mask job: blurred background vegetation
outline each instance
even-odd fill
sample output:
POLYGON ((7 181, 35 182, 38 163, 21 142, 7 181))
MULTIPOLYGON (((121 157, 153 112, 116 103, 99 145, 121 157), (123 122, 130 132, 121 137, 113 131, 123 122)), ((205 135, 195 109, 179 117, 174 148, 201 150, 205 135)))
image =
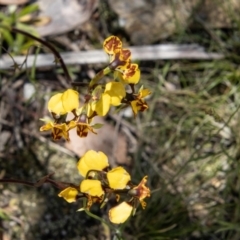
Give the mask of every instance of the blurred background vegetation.
MULTIPOLYGON (((40 134, 39 129, 42 123, 38 120, 48 114, 46 104, 51 92, 62 90, 70 86, 65 80, 61 68, 57 65, 41 67, 35 61, 31 68, 24 65, 13 68, 5 68, 0 65, 0 178, 7 177, 29 180, 34 182, 50 172, 55 172, 54 178, 63 181, 78 183, 80 179, 76 167, 76 163, 87 147, 102 151, 108 154, 113 165, 123 165, 130 171, 133 181, 138 183, 144 175, 148 175, 148 185, 152 191, 152 196, 147 201, 147 208, 143 210, 139 208, 135 216, 122 226, 123 239, 227 239, 236 240, 240 239, 240 110, 240 70, 239 66, 240 28, 240 4, 238 0, 189 0, 175 1, 171 0, 135 1, 116 0, 100 1, 95 0, 83 1, 72 1, 68 8, 64 8, 65 1, 55 1, 56 5, 52 8, 48 1, 8 1, 0 0, 0 24, 15 26, 44 38, 60 52, 72 52, 100 49, 105 38, 113 34, 122 39, 126 47, 172 43, 177 44, 196 44, 205 48, 206 52, 220 53, 221 58, 204 60, 195 56, 194 60, 176 57, 170 60, 158 60, 138 61, 142 74, 140 83, 152 90, 152 95, 148 100, 149 110, 134 119, 127 109, 119 114, 112 114, 106 119, 98 119, 106 124, 106 129, 99 133, 96 142, 90 135, 87 140, 74 139, 71 144, 52 142, 49 134, 40 134), (109 137, 111 130, 116 133, 115 141, 109 137)), ((88 216, 83 212, 76 212, 80 203, 67 204, 63 199, 57 197, 58 191, 47 184, 37 190, 25 186, 10 184, 0 184, 0 238, 5 240, 12 239, 91 239, 112 239, 113 235, 108 227, 88 216)), ((31 54, 37 59, 37 55, 50 53, 47 48, 24 36, 10 32, 0 27, 0 55, 2 59, 10 54, 14 60, 20 55, 25 57, 31 54)), ((69 64, 68 69, 74 81, 87 83, 105 64, 69 64)), ((93 208, 94 213, 107 220, 107 211, 114 202, 110 201, 109 206, 103 209, 93 208)))

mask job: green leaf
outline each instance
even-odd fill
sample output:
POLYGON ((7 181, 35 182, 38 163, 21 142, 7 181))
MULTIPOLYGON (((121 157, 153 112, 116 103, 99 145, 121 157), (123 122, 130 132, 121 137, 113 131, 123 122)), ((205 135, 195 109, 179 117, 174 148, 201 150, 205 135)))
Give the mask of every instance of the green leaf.
POLYGON ((14 22, 12 18, 10 17, 6 18, 4 18, 1 23, 1 25, 5 26, 4 25, 7 27, 10 27, 13 23, 14 22))
POLYGON ((3 38, 8 44, 8 45, 12 47, 14 45, 14 41, 12 36, 10 32, 9 31, 4 29, 0 29, 1 34, 2 32, 3 38))
POLYGON ((0 210, 0 219, 7 220, 9 220, 9 216, 1 209, 0 210))
POLYGON ((105 124, 97 123, 91 126, 91 127, 95 129, 99 129, 105 124))
POLYGON ((1 12, 0 13, 0 19, 5 19, 9 17, 5 14, 1 12))
POLYGON ((39 35, 36 29, 32 26, 21 23, 17 23, 16 26, 18 28, 25 31, 30 33, 35 36, 38 37, 39 35))
POLYGON ((39 6, 36 4, 32 4, 30 5, 29 5, 25 7, 19 12, 18 17, 21 17, 28 14, 35 12, 39 9, 39 6))
POLYGON ((29 41, 25 43, 21 46, 20 51, 22 52, 29 49, 30 47, 35 46, 36 46, 35 42, 33 40, 29 40, 29 41))
POLYGON ((38 120, 45 122, 45 123, 49 123, 53 121, 48 117, 45 118, 41 118, 38 120))
POLYGON ((15 44, 14 48, 14 52, 19 54, 21 52, 21 48, 25 40, 25 36, 22 34, 17 33, 16 36, 15 44))
POLYGON ((162 77, 165 79, 170 69, 170 64, 168 63, 166 64, 165 65, 162 70, 162 77))

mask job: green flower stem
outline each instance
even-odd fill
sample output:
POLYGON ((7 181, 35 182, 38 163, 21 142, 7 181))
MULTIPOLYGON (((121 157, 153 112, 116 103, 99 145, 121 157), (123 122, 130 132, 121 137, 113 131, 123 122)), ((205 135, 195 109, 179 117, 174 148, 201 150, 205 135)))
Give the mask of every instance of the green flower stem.
POLYGON ((122 239, 121 235, 121 231, 120 233, 119 228, 115 227, 100 217, 99 217, 96 215, 92 213, 86 209, 84 209, 84 210, 88 216, 89 216, 95 219, 100 221, 101 222, 106 225, 115 232, 114 240, 115 239, 121 240, 122 239))
POLYGON ((111 229, 115 231, 116 230, 115 227, 110 224, 106 221, 100 217, 92 213, 86 209, 84 209, 84 210, 88 216, 89 216, 101 222, 106 225, 111 229))
POLYGON ((98 72, 95 76, 90 82, 89 84, 89 88, 91 88, 104 76, 110 73, 111 71, 112 70, 108 67, 106 67, 106 68, 98 72))

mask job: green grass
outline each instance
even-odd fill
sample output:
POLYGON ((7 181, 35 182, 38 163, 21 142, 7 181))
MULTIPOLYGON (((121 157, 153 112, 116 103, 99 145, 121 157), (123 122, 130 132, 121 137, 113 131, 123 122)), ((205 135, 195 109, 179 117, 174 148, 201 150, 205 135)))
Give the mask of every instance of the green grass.
POLYGON ((134 159, 136 167, 135 175, 148 175, 153 193, 147 207, 142 213, 140 209, 137 216, 131 220, 131 226, 128 230, 133 233, 139 232, 137 239, 234 239, 240 239, 239 214, 239 118, 240 99, 239 82, 237 64, 228 59, 215 62, 168 62, 151 70, 142 77, 149 80, 144 82, 144 85, 150 87, 153 91, 152 97, 148 100, 150 109, 140 117, 138 128, 140 135, 139 147, 134 159), (134 225, 136 229, 132 229, 134 225))

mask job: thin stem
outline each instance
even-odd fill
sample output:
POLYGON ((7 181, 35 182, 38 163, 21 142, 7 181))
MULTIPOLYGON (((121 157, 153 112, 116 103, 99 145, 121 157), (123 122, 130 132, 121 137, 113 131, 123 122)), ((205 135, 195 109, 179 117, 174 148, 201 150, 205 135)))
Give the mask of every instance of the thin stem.
MULTIPOLYGON (((13 65, 14 69, 20 69, 19 65, 20 67, 20 65, 16 63, 16 62, 12 56, 7 50, 8 49, 5 49, 0 43, 1 47, 0 49, 2 50, 3 49, 9 56, 12 60, 13 61, 13 65)), ((1 57, 1 53, 0 55, 1 57)))
POLYGON ((92 213, 86 209, 84 209, 85 213, 89 216, 95 219, 100 221, 101 222, 105 224, 111 229, 115 231, 116 231, 116 228, 100 217, 99 217, 96 215, 92 213))
POLYGON ((24 185, 32 187, 35 187, 35 183, 23 180, 12 179, 8 179, 2 178, 4 179, 0 179, 0 183, 15 183, 24 185))
POLYGON ((0 183, 12 183, 24 185, 31 187, 39 187, 43 185, 45 183, 49 183, 53 186, 61 190, 62 190, 68 187, 72 187, 77 189, 80 187, 70 183, 63 182, 57 181, 56 181, 50 178, 54 173, 49 173, 51 174, 46 175, 36 182, 32 182, 24 180, 15 179, 9 178, 4 178, 0 179, 0 183))
POLYGON ((106 68, 98 72, 90 82, 89 84, 89 88, 92 88, 102 77, 106 75, 112 71, 109 67, 106 67, 106 68))
POLYGON ((39 42, 51 50, 55 57, 56 61, 58 61, 60 64, 63 70, 67 81, 71 84, 72 84, 72 80, 70 76, 66 66, 60 54, 59 53, 51 44, 44 40, 29 33, 23 30, 21 30, 15 27, 11 27, 4 25, 0 24, 0 27, 4 28, 12 32, 17 33, 23 34, 23 35, 35 40, 38 42, 39 42))
POLYGON ((11 31, 16 33, 20 33, 37 41, 41 43, 45 46, 49 48, 52 52, 54 55, 56 59, 60 64, 63 70, 67 80, 71 85, 72 81, 72 80, 70 76, 66 66, 60 54, 59 53, 51 44, 44 40, 33 35, 29 33, 14 27, 13 28, 12 26, 11 31))

